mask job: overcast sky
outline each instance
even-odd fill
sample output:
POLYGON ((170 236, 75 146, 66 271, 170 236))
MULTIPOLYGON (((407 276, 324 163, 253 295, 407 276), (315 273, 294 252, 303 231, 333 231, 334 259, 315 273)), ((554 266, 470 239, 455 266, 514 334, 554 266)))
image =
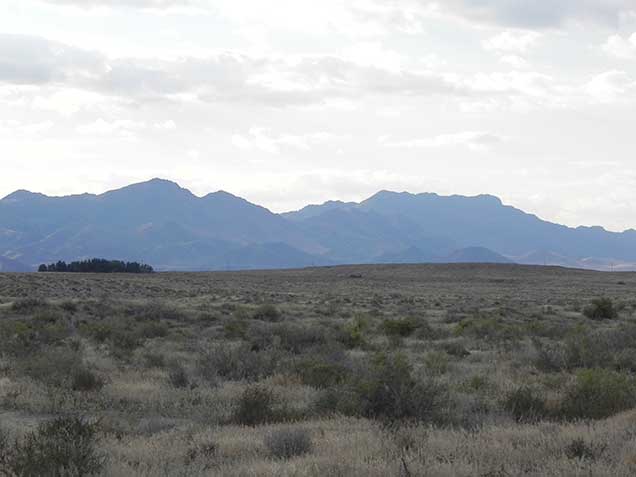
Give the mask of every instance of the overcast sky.
POLYGON ((570 225, 602 225, 613 231, 636 227, 636 0, 269 0, 1 0, 0 11, 0 197, 21 188, 58 195, 85 192, 99 192, 158 176, 171 179, 201 195, 221 188, 279 212, 330 199, 361 200, 381 189, 472 195, 487 193, 500 196, 504 201, 545 218, 570 225))

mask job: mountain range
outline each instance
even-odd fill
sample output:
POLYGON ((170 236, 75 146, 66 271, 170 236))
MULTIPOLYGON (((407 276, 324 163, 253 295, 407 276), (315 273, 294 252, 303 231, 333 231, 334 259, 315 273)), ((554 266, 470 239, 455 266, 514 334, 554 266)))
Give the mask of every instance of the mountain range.
POLYGON ((548 222, 503 203, 490 194, 471 197, 382 191, 359 203, 332 201, 283 214, 277 214, 226 192, 215 192, 200 198, 170 180, 154 179, 97 195, 89 194, 56 197, 20 190, 0 200, 0 271, 30 271, 41 263, 78 260, 95 257, 145 262, 160 270, 204 270, 289 268, 358 263, 452 263, 465 262, 555 265, 604 270, 636 270, 636 231, 610 232, 600 227, 570 227, 548 222))

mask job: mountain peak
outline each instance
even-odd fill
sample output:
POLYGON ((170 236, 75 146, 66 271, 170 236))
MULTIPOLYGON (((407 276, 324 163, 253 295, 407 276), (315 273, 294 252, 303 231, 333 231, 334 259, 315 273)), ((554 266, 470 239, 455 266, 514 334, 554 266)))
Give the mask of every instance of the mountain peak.
POLYGON ((153 178, 153 179, 143 182, 133 184, 120 188, 108 191, 101 195, 102 197, 113 196, 120 196, 127 195, 131 193, 139 193, 164 196, 171 195, 181 195, 194 196, 188 189, 183 188, 175 182, 168 180, 157 178, 153 178))
POLYGON ((14 202, 18 202, 36 198, 46 197, 44 194, 31 192, 31 191, 21 189, 17 190, 3 198, 1 201, 14 202))

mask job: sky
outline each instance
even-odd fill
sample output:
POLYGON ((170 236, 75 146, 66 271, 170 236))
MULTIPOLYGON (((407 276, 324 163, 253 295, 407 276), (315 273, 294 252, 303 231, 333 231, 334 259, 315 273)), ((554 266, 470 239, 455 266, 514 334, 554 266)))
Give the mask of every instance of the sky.
POLYGON ((1 0, 0 5, 0 197, 20 188, 55 195, 88 192, 97 193, 156 177, 174 180, 199 195, 223 189, 280 213, 331 199, 360 200, 382 190, 471 195, 494 194, 507 203, 549 220, 570 225, 601 225, 616 232, 636 226, 636 0, 320 0, 1 0))

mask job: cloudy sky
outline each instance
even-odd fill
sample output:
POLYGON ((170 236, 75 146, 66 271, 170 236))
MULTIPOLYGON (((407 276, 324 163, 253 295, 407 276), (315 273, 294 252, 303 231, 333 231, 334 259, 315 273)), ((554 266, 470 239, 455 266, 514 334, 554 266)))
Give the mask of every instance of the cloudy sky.
POLYGON ((636 226, 636 0, 270 0, 1 0, 0 11, 0 197, 20 188, 55 194, 99 192, 157 176, 172 179, 199 195, 222 188, 279 212, 330 199, 360 200, 381 189, 473 195, 487 192, 541 217, 571 225, 603 225, 615 231, 636 226))

